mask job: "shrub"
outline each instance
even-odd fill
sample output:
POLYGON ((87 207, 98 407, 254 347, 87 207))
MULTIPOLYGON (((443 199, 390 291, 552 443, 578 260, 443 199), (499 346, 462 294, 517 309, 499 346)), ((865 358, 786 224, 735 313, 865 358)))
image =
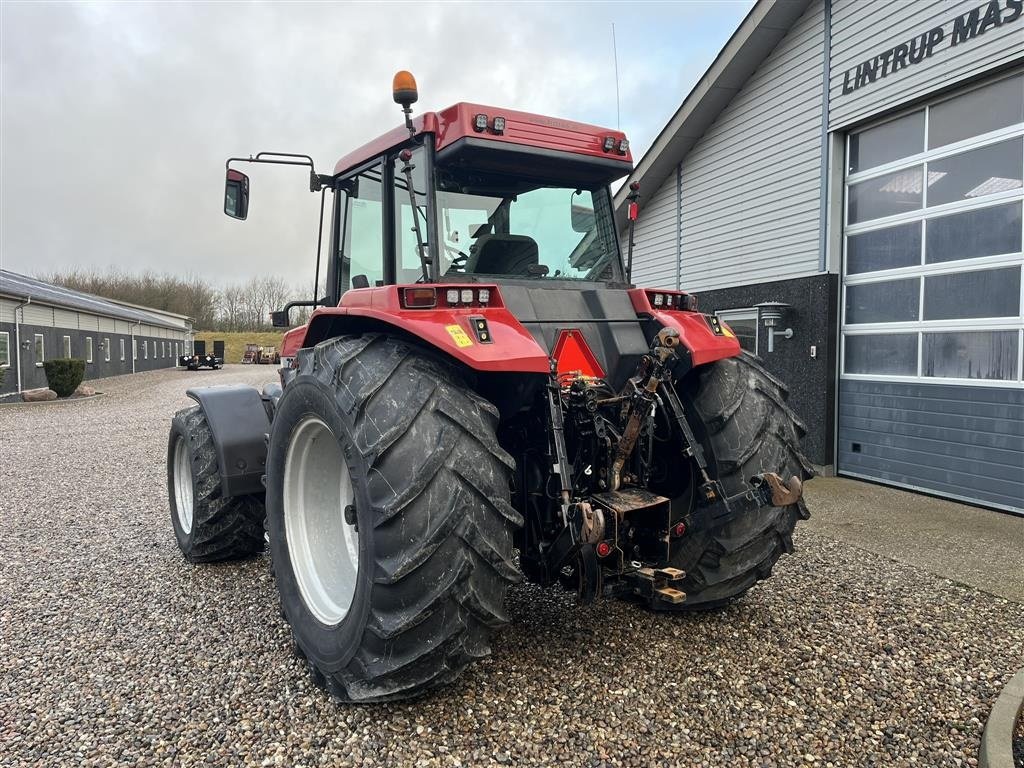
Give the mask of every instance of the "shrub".
POLYGON ((44 369, 49 387, 60 397, 69 397, 83 381, 85 372, 85 361, 81 359, 67 358, 52 359, 44 362, 44 369))

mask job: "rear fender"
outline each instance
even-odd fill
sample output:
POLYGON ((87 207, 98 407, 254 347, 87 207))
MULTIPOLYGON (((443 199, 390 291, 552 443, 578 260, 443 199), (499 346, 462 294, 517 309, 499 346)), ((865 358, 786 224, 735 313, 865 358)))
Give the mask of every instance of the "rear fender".
MULTIPOLYGON (((402 285, 349 290, 338 307, 319 309, 311 316, 301 347, 311 347, 329 338, 350 333, 387 332, 410 336, 472 370, 483 373, 538 373, 546 375, 550 372, 549 356, 504 305, 495 286, 475 285, 474 289, 491 288, 492 302, 487 306, 438 306, 428 309, 405 309, 398 298, 402 285), (488 338, 483 341, 475 326, 477 318, 486 321, 488 338)), ((417 288, 435 288, 440 292, 452 287, 448 285, 428 286, 418 285, 417 288)))
POLYGON ((222 493, 224 497, 264 493, 264 486, 262 480, 265 470, 267 450, 266 437, 270 430, 270 422, 264 400, 259 391, 253 387, 244 385, 229 385, 187 389, 186 394, 198 403, 205 415, 211 430, 221 476, 222 493))
POLYGON ((628 291, 634 307, 639 316, 649 318, 655 326, 673 328, 679 332, 680 342, 689 354, 691 367, 695 367, 727 358, 740 356, 741 346, 733 333, 723 324, 719 324, 717 320, 696 311, 656 309, 650 303, 645 289, 637 288, 628 291))

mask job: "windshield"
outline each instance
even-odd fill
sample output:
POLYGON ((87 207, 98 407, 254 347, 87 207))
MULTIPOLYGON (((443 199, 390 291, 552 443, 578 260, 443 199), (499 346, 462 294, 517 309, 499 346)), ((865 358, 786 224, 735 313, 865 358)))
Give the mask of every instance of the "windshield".
POLYGON ((445 278, 457 278, 467 274, 544 279, 607 281, 618 279, 618 256, 608 195, 605 189, 590 190, 567 187, 536 186, 496 174, 464 174, 439 168, 437 197, 438 231, 440 242, 440 274, 445 278))

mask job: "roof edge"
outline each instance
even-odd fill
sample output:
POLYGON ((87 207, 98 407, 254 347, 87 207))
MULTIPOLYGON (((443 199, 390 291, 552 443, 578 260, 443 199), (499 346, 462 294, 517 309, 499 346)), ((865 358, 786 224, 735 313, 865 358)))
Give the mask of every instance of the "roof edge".
POLYGON ((702 135, 728 105, 743 86, 726 83, 741 74, 744 80, 758 68, 814 0, 759 0, 748 13, 699 80, 638 162, 634 170, 614 196, 615 219, 620 226, 624 223, 629 183, 641 181, 641 189, 658 189, 674 168, 682 160, 699 137, 686 146, 674 141, 686 126, 702 135), (716 91, 720 92, 717 99, 711 98, 716 91))

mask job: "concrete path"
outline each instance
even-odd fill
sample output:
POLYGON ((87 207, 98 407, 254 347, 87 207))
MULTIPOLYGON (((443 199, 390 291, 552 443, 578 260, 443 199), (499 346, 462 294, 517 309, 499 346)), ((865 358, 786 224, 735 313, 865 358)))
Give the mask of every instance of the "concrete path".
POLYGON ((812 517, 804 526, 809 530, 926 570, 930 572, 1024 604, 1024 517, 994 511, 846 478, 818 477, 806 485, 806 498, 812 517))

